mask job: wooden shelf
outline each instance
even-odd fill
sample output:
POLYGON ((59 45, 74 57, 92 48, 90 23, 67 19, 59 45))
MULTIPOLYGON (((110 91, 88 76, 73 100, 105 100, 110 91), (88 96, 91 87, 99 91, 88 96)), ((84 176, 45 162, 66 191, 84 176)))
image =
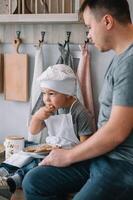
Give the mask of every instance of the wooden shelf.
POLYGON ((53 23, 51 22, 56 23, 77 23, 79 22, 78 13, 66 13, 64 14, 13 14, 7 15, 1 14, 0 17, 0 23, 40 23, 38 22, 43 23, 53 23))

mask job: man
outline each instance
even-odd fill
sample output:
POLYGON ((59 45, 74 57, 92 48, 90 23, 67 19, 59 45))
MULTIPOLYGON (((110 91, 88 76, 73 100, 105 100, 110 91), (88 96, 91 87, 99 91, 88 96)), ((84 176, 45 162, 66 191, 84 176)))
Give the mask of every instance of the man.
POLYGON ((88 139, 84 142, 69 150, 57 149, 53 150, 41 163, 39 167, 29 173, 23 182, 23 186, 26 198, 29 200, 55 200, 63 199, 62 195, 69 192, 78 192, 72 200, 133 200, 133 28, 131 21, 127 0, 85 0, 80 9, 83 14, 84 21, 89 30, 89 37, 97 48, 102 52, 105 52, 112 49, 117 53, 110 65, 106 73, 103 88, 100 97, 100 109, 98 123, 98 130, 88 139), (40 171, 43 171, 43 176, 40 175, 40 171), (38 185, 40 180, 40 185, 38 185))

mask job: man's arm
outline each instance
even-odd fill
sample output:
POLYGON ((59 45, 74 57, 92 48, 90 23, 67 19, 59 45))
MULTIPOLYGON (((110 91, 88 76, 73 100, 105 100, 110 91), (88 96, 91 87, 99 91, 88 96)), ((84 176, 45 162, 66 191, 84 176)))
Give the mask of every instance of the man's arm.
POLYGON ((79 146, 77 146, 71 150, 70 162, 76 162, 82 160, 93 158, 104 154, 114 149, 120 144, 125 141, 125 139, 129 136, 130 132, 133 128, 133 107, 113 106, 110 118, 108 122, 94 134, 87 140, 82 144, 79 146))
POLYGON ((133 107, 115 106, 113 106, 109 121, 101 128, 88 139, 82 143, 74 147, 73 149, 67 150, 56 149, 51 152, 43 161, 42 164, 46 165, 63 166, 67 166, 73 163, 84 160, 93 158, 104 154, 114 149, 120 144, 125 141, 125 140, 129 135, 131 131, 133 128, 133 107))
POLYGON ((91 136, 88 135, 81 135, 80 138, 80 142, 84 142, 86 140, 91 136))

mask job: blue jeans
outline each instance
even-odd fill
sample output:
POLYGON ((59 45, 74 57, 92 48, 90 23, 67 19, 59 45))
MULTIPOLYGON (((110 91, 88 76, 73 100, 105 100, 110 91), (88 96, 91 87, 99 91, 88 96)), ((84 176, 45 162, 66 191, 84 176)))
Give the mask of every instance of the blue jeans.
POLYGON ((21 178, 22 179, 23 179, 26 173, 30 170, 37 166, 40 161, 41 160, 34 158, 36 159, 34 159, 29 163, 16 171, 14 174, 18 174, 21 178))
POLYGON ((69 193, 78 192, 72 200, 133 200, 133 165, 130 164, 124 161, 116 160, 111 159, 106 157, 101 157, 91 160, 93 161, 86 161, 75 164, 68 167, 61 168, 55 167, 49 167, 39 166, 28 172, 25 177, 23 181, 23 188, 26 200, 65 200, 65 194, 69 193))
MULTIPOLYGON (((23 179, 24 176, 28 171, 37 166, 40 161, 40 159, 34 158, 33 160, 28 163, 24 166, 18 169, 15 173, 16 174, 17 174, 23 179)), ((25 140, 25 147, 30 146, 37 144, 37 143, 30 141, 25 140)))
MULTIPOLYGON (((37 166, 41 159, 37 158, 33 158, 31 161, 22 167, 21 168, 11 165, 5 163, 1 163, 0 165, 0 169, 1 167, 5 168, 9 173, 11 177, 12 175, 17 174, 23 179, 24 176, 28 171, 37 166)), ((37 144, 38 143, 27 141, 25 141, 25 147, 37 144)))

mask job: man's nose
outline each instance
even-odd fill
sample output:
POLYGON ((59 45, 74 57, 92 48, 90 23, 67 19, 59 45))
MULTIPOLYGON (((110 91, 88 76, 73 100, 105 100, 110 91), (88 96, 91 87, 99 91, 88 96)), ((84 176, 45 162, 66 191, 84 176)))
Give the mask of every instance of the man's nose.
POLYGON ((92 43, 91 31, 89 31, 87 36, 89 43, 92 43))
POLYGON ((87 37, 89 44, 94 44, 93 39, 92 41, 91 33, 89 32, 87 37))

